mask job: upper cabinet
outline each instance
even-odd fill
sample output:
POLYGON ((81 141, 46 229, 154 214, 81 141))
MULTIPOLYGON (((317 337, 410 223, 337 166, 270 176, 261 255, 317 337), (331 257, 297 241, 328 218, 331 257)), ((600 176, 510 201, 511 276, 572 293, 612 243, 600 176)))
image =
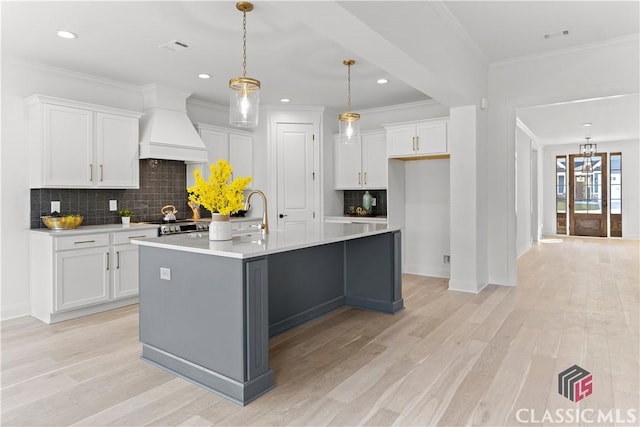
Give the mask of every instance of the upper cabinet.
POLYGON ((139 188, 138 151, 139 120, 141 113, 39 95, 34 95, 26 99, 29 118, 30 170, 30 188, 139 188))
POLYGON ((435 155, 443 155, 448 153, 447 136, 447 119, 435 119, 426 121, 388 125, 384 126, 387 132, 387 144, 388 156, 391 158, 402 158, 423 157, 435 155))
MULTIPOLYGON (((220 159, 227 160, 233 169, 232 178, 248 176, 253 176, 253 135, 251 132, 198 123, 196 126, 201 138, 208 150, 208 158, 209 164, 215 163, 220 159)), ((194 163, 187 165, 187 185, 191 187, 194 183, 193 170, 200 169, 204 179, 208 179, 209 173, 208 164, 194 163)))
POLYGON ((384 130, 374 132, 363 132, 356 143, 348 144, 342 144, 334 137, 335 153, 334 185, 335 189, 385 189, 387 185, 387 169, 386 136, 384 130))

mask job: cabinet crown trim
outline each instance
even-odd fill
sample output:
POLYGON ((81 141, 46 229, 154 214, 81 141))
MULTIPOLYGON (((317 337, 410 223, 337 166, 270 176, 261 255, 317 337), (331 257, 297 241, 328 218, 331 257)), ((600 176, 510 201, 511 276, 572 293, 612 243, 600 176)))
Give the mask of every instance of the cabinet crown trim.
POLYGON ((387 124, 383 124, 384 129, 409 126, 423 124, 427 123, 448 122, 449 118, 447 115, 443 117, 439 117, 419 120, 402 122, 391 123, 387 124))
POLYGON ((99 113, 105 113, 135 118, 140 119, 145 113, 118 108, 78 101, 49 96, 47 95, 35 94, 25 98, 25 105, 30 106, 37 104, 48 104, 88 110, 99 113))

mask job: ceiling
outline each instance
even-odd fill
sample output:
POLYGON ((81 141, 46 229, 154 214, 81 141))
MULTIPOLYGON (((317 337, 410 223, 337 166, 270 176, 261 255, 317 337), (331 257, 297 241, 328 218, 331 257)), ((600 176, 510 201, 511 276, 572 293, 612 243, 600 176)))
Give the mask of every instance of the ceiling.
MULTIPOLYGON (((2 1, 2 55, 49 65, 140 86, 155 82, 168 84, 193 93, 193 98, 224 105, 228 103, 228 79, 242 73, 242 15, 230 1, 74 1, 60 2, 2 1), (175 39, 190 46, 186 51, 174 52, 157 47, 175 39), (79 37, 73 40, 65 40, 54 35, 59 28, 75 32, 79 37), (197 78, 199 73, 212 74, 208 81, 197 78)), ((421 92, 334 41, 311 29, 290 2, 255 1, 255 10, 247 15, 247 75, 262 80, 261 103, 278 105, 281 98, 291 98, 291 105, 322 105, 335 112, 346 108, 346 67, 341 63, 346 57, 358 60, 352 68, 353 111, 430 99, 429 95, 421 92), (383 77, 390 81, 385 85, 376 84, 376 80, 383 77)), ((435 7, 416 8, 417 3, 393 1, 394 5, 413 14, 439 13, 447 23, 486 64, 511 58, 537 54, 639 33, 639 2, 593 1, 494 1, 447 1, 429 3, 435 7), (564 28, 570 31, 569 36, 544 38, 544 34, 561 32, 564 28)), ((337 2, 357 20, 383 13, 390 2, 337 2)), ((412 35, 412 27, 390 18, 372 29, 382 34, 392 31, 412 35)), ((530 127, 538 133, 538 121, 530 127)))

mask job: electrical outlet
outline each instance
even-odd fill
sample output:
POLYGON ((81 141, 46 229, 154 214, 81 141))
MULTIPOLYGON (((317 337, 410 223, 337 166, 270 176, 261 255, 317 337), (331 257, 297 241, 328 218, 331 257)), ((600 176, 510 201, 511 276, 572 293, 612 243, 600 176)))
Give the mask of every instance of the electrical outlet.
POLYGON ((117 200, 109 200, 109 207, 110 211, 116 211, 118 210, 117 205, 117 200))
POLYGON ((451 259, 450 256, 451 255, 443 255, 443 263, 448 264, 450 264, 451 259))
POLYGON ((51 201, 51 213, 57 212, 60 213, 60 201, 51 201))
POLYGON ((163 280, 171 280, 171 269, 169 268, 165 268, 161 267, 160 270, 160 279, 163 280))
POLYGON ((372 207, 377 205, 377 203, 376 198, 372 198, 372 207))

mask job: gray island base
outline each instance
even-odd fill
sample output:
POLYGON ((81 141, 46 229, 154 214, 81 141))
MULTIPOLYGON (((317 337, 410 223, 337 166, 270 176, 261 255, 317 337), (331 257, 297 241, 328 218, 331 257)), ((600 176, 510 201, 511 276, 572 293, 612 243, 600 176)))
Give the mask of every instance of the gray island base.
POLYGON ((344 305, 394 314, 403 308, 401 289, 401 230, 368 224, 324 224, 319 229, 301 232, 289 231, 275 231, 265 238, 259 236, 240 236, 226 242, 210 242, 207 236, 196 233, 138 240, 140 261, 140 337, 143 347, 142 359, 193 382, 242 405, 265 393, 275 386, 273 370, 269 368, 269 337, 289 329, 344 305))

